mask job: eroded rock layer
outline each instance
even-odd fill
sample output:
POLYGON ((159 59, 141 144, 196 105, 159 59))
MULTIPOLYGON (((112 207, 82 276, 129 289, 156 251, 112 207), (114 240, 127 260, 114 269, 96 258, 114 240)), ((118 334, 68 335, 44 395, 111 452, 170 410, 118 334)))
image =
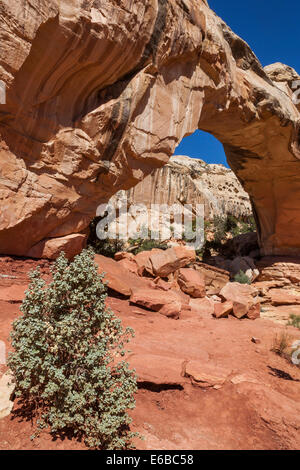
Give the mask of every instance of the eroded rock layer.
POLYGON ((204 0, 32 0, 2 0, 0 7, 0 79, 6 84, 6 104, 0 104, 0 253, 25 255, 33 251, 43 254, 40 243, 46 247, 48 239, 55 239, 56 248, 66 235, 84 233, 99 204, 107 200, 119 190, 131 188, 154 170, 166 164, 180 140, 198 128, 213 133, 223 144, 231 167, 250 196, 258 223, 262 254, 300 254, 300 211, 299 112, 292 99, 292 84, 298 74, 282 65, 264 70, 248 45, 231 31, 221 19, 217 17, 204 0))
POLYGON ((171 207, 173 204, 190 205, 195 209, 195 204, 200 204, 204 205, 204 212, 206 220, 211 220, 216 216, 220 216, 225 217, 228 213, 238 218, 246 218, 252 216, 252 209, 248 195, 243 189, 233 172, 229 169, 222 165, 216 164, 208 164, 200 159, 196 159, 185 156, 173 156, 165 166, 155 170, 142 181, 128 191, 121 191, 114 196, 112 202, 122 202, 125 197, 129 206, 136 204, 144 204, 149 210, 153 204, 166 204, 171 207))

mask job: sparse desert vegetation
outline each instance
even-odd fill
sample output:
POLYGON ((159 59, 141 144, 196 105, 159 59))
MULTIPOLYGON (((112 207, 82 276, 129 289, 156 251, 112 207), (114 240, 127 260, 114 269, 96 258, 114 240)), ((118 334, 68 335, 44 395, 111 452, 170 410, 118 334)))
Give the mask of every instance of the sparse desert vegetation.
POLYGON ((18 414, 22 417, 22 411, 36 420, 37 429, 33 437, 38 436, 43 429, 50 427, 50 431, 54 436, 71 435, 84 441, 86 445, 92 448, 111 449, 122 449, 129 448, 133 435, 129 430, 130 418, 127 411, 135 406, 134 395, 137 389, 135 374, 123 359, 126 344, 134 332, 128 327, 124 332, 120 320, 105 306, 106 288, 94 262, 92 251, 85 250, 70 263, 62 253, 51 269, 53 278, 48 286, 43 280, 38 269, 30 273, 30 283, 21 307, 22 316, 13 323, 12 340, 14 351, 9 357, 8 364, 13 374, 15 383, 15 395, 22 404, 18 414))
MULTIPOLYGON (((107 464, 126 464, 134 469, 149 463, 191 464, 194 450, 291 450, 300 449, 300 183, 300 76, 294 68, 300 66, 297 43, 300 2, 274 2, 213 0, 3 0, 0 7, 1 54, 0 71, 0 450, 110 450, 107 464), (219 17, 224 8, 230 24, 236 24, 258 48, 256 52, 219 17), (263 66, 278 50, 281 61, 263 66), (150 451, 152 459, 134 455, 141 450, 150 451), (126 460, 118 461, 118 450, 125 451, 126 460)), ((97 466, 101 466, 108 453, 96 452, 97 466)))

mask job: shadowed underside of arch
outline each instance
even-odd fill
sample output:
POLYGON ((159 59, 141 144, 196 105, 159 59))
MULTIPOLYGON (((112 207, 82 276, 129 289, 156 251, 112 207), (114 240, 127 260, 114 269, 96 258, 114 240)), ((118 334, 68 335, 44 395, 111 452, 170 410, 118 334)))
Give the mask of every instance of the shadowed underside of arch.
POLYGON ((21 3, 17 0, 3 0, 0 9, 0 19, 5 31, 1 40, 0 63, 0 78, 7 85, 6 105, 0 105, 0 253, 5 254, 46 256, 45 244, 54 240, 63 247, 64 237, 71 234, 84 234, 100 203, 107 201, 118 190, 131 188, 156 168, 165 164, 182 138, 198 129, 210 132, 223 143, 229 164, 250 196, 258 225, 261 249, 264 255, 300 255, 300 153, 299 110, 292 100, 292 82, 300 78, 290 67, 277 64, 263 68, 247 44, 232 32, 222 20, 215 15, 204 0, 30 0, 21 3))

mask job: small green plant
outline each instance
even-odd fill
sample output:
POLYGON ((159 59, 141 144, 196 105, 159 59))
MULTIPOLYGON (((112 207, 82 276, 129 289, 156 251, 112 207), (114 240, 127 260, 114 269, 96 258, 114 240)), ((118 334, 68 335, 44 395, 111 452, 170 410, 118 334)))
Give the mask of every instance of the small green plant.
POLYGON ((293 326, 299 329, 300 329, 300 315, 291 314, 290 317, 288 325, 293 326))
POLYGON ((124 449, 130 447, 133 434, 129 430, 130 418, 127 411, 135 406, 134 394, 137 389, 136 376, 123 359, 125 352, 125 345, 134 334, 130 328, 123 330, 120 320, 105 306, 106 288, 94 262, 92 250, 85 250, 69 264, 64 254, 60 255, 52 269, 52 281, 48 286, 41 277, 39 269, 30 274, 31 281, 21 308, 23 315, 13 323, 12 344, 15 352, 10 355, 8 364, 14 375, 16 384, 16 395, 37 420, 37 431, 34 437, 43 429, 49 427, 54 435, 70 435, 83 439, 87 446, 92 448, 111 449, 124 449))
POLYGON ((251 281, 249 277, 241 270, 234 276, 234 281, 239 283, 242 284, 251 284, 251 281))
POLYGON ((277 354, 277 355, 286 357, 287 355, 287 351, 290 345, 291 338, 290 337, 287 333, 286 331, 283 331, 279 334, 275 334, 274 338, 273 339, 273 344, 271 350, 272 351, 277 354))
POLYGON ((214 231, 214 240, 216 244, 221 244, 222 241, 226 238, 227 230, 227 219, 220 216, 215 216, 213 221, 214 231))
POLYGON ((225 228, 227 232, 231 232, 237 228, 238 226, 238 221, 234 216, 229 214, 226 219, 225 224, 225 228))
POLYGON ((159 241, 147 239, 143 240, 141 239, 137 239, 139 240, 130 240, 130 245, 131 243, 135 247, 133 251, 135 255, 143 251, 150 251, 155 248, 165 250, 169 247, 168 246, 167 244, 159 241))

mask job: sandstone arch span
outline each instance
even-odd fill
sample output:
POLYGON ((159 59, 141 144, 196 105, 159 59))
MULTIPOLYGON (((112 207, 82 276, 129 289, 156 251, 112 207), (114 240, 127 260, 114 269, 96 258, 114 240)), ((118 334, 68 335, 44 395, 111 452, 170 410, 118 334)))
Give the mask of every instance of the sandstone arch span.
POLYGON ((300 78, 294 70, 279 63, 264 69, 246 43, 232 32, 212 11, 205 0, 36 0, 2 0, 0 8, 1 39, 0 60, 0 78, 7 85, 6 104, 0 106, 0 253, 5 254, 47 256, 47 242, 64 246, 64 237, 73 234, 75 250, 79 248, 89 223, 99 203, 106 201, 118 190, 130 188, 157 167, 164 165, 181 139, 198 128, 210 132, 223 143, 229 163, 251 197, 258 224, 262 254, 300 255, 300 188, 299 111, 292 101, 292 81, 300 78))

